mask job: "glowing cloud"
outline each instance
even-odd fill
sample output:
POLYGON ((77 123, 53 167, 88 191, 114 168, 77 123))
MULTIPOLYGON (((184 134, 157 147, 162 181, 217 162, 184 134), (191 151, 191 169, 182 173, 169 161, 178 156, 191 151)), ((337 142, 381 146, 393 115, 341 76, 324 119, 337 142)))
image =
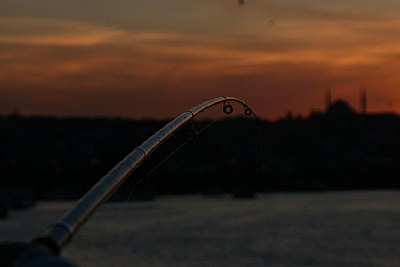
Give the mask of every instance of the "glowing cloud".
MULTIPOLYGON (((287 4, 270 1, 256 1, 240 7, 236 3, 229 7, 219 2, 185 3, 186 12, 194 12, 192 17, 179 12, 163 2, 160 7, 150 7, 142 14, 135 14, 144 24, 137 24, 139 19, 127 20, 131 23, 111 23, 112 18, 107 16, 102 24, 91 12, 88 19, 45 17, 24 15, 14 16, 0 16, 0 83, 0 113, 9 112, 17 108, 28 114, 35 113, 65 115, 119 115, 133 117, 170 117, 191 105, 216 95, 234 95, 255 103, 264 117, 277 117, 290 109, 307 114, 309 108, 322 108, 324 91, 329 86, 333 88, 334 94, 352 100, 357 99, 359 86, 364 83, 373 97, 369 106, 374 111, 384 110, 383 98, 395 103, 400 97, 395 89, 400 83, 397 72, 400 68, 397 58, 400 54, 399 41, 400 21, 393 10, 374 12, 374 8, 350 9, 344 4, 334 7, 322 2, 318 5, 310 6, 299 2, 287 4), (164 8, 170 12, 150 20, 150 12, 159 12, 164 8), (174 108, 166 110, 164 102, 170 102, 174 108), (164 26, 149 26, 162 20, 164 26), (152 109, 146 104, 155 97, 152 109), (181 23, 184 18, 187 24, 181 23)), ((100 1, 100 6, 108 5, 100 1)), ((116 20, 124 17, 122 13, 116 20)))

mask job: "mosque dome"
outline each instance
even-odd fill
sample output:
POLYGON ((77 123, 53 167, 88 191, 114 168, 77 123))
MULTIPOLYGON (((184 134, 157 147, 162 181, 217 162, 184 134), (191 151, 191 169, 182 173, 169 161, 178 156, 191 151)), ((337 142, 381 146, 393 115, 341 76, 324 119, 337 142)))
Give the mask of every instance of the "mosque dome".
POLYGON ((355 111, 350 105, 347 101, 343 100, 335 100, 327 109, 326 114, 329 116, 339 116, 341 117, 352 116, 356 113, 355 111))

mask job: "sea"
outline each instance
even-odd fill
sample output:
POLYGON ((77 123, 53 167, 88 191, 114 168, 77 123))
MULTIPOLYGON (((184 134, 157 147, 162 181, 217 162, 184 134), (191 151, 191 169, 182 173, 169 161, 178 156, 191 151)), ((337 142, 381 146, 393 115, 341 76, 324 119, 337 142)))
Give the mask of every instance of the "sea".
MULTIPOLYGON (((253 199, 234 199, 229 194, 218 196, 186 195, 157 197, 154 201, 126 201, 105 203, 89 220, 72 239, 70 244, 63 250, 61 256, 80 266, 107 267, 122 267, 206 266, 242 266, 297 267, 306 266, 337 267, 400 266, 400 191, 345 191, 341 192, 295 193, 269 193, 259 194, 253 199)), ((34 208, 26 210, 11 210, 8 219, 0 221, 0 241, 28 241, 41 233, 73 205, 73 202, 49 202, 38 202, 34 208)))

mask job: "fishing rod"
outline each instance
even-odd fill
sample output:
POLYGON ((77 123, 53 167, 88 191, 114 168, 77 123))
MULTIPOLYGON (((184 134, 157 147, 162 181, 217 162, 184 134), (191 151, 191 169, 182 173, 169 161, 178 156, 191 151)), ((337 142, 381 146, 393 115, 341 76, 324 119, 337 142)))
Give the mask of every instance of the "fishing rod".
MULTIPOLYGON (((34 243, 45 247, 55 254, 59 254, 64 247, 69 243, 72 237, 88 219, 98 207, 102 205, 142 163, 149 156, 166 140, 175 132, 200 113, 217 104, 223 103, 223 112, 230 115, 233 111, 232 101, 241 104, 244 109, 244 114, 248 116, 253 115, 258 120, 257 116, 245 102, 237 98, 231 97, 218 97, 204 102, 186 111, 167 124, 136 148, 122 160, 104 176, 86 193, 76 202, 74 206, 70 209, 61 217, 59 221, 53 224, 41 235, 32 241, 34 243)), ((193 135, 198 134, 194 128, 193 135)))

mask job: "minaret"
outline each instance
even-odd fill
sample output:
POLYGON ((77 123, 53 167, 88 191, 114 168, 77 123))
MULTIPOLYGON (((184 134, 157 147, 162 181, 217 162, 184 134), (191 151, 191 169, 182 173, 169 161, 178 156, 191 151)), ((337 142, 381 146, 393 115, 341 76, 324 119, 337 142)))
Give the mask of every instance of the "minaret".
POLYGON ((326 109, 327 111, 332 104, 332 101, 331 90, 329 87, 326 91, 325 99, 326 103, 326 109))
POLYGON ((361 90, 360 91, 360 110, 361 114, 366 114, 367 112, 367 98, 365 86, 362 86, 361 90))

